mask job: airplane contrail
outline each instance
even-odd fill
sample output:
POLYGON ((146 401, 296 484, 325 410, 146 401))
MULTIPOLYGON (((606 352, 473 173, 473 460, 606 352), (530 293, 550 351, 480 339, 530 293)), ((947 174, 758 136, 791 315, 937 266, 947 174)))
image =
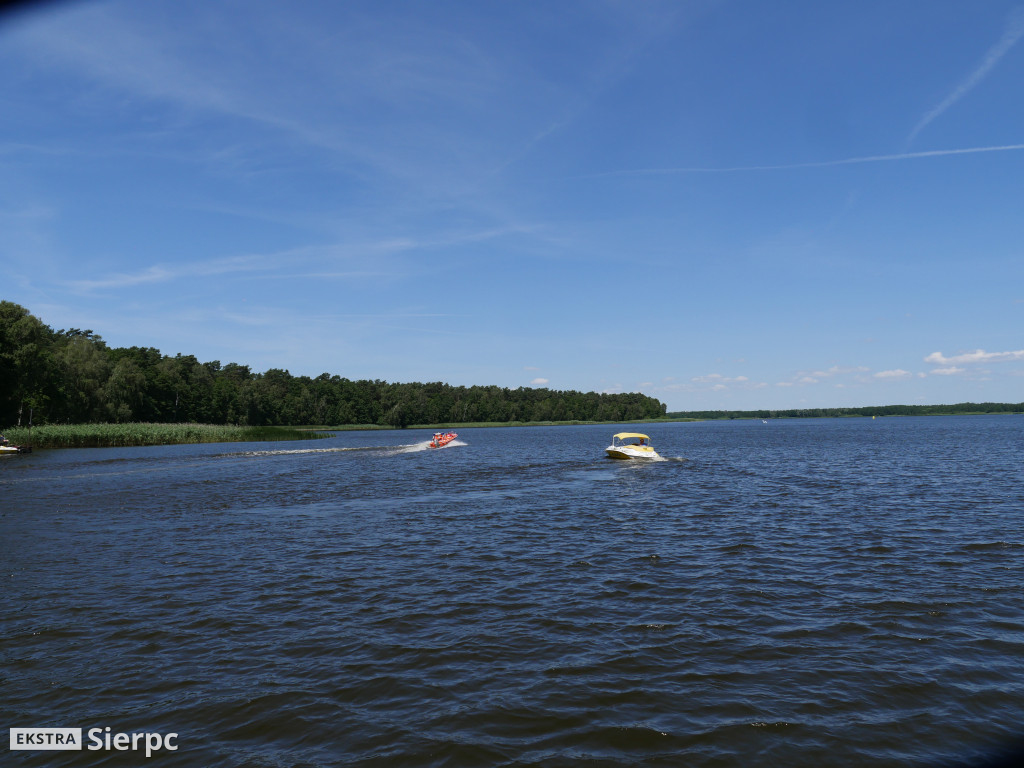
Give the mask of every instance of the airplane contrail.
POLYGON ((979 66, 939 104, 923 116, 908 136, 907 142, 908 146, 923 129, 978 85, 1019 40, 1024 34, 1024 8, 1018 6, 1011 14, 1009 21, 1002 37, 988 52, 979 66))
POLYGON ((1024 144, 1012 144, 1008 145, 952 149, 865 156, 833 160, 786 164, 718 167, 685 167, 625 170, 594 174, 592 176, 657 175, 715 173, 726 173, 787 170, 795 169, 829 167, 845 165, 893 161, 957 155, 1024 150, 1024 144))

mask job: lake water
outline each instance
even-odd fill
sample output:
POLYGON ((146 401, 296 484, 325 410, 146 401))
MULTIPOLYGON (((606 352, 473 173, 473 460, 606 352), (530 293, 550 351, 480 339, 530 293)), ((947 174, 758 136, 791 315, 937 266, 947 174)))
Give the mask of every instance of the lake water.
POLYGON ((62 766, 140 765, 167 766, 885 766, 971 764, 1024 736, 1024 416, 713 422, 645 425, 665 462, 618 462, 604 457, 614 426, 465 429, 455 445, 423 451, 427 431, 347 432, 321 441, 47 451, 0 460, 0 727, 109 727, 112 732, 178 733, 176 752, 6 752, 4 764, 62 766))

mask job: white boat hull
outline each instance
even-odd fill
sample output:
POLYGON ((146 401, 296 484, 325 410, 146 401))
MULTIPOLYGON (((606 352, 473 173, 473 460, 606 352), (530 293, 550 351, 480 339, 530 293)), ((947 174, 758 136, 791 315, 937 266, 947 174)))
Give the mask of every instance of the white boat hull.
POLYGON ((617 459, 658 459, 661 457, 649 446, 614 445, 607 448, 606 452, 609 457, 617 459))

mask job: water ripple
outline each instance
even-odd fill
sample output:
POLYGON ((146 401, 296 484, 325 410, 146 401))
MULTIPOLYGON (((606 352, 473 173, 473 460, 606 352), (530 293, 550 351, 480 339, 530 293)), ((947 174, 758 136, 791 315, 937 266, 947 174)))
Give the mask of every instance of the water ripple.
MULTIPOLYGON (((605 459, 608 428, 468 430, 445 451, 420 450, 427 436, 404 432, 344 433, 320 442, 41 452, 2 467, 0 634, 0 712, 8 725, 77 725, 180 732, 181 752, 160 754, 160 766, 567 766, 926 765, 986 754, 1019 736, 1024 697, 1024 605, 1019 576, 1024 566, 1024 497, 1018 452, 1024 421, 1016 417, 785 422, 651 425, 649 432, 668 462, 636 464, 605 459)), ((127 756, 111 753, 54 753, 53 765, 120 765, 127 756)), ((11 753, 13 763, 31 765, 32 753, 11 753)))

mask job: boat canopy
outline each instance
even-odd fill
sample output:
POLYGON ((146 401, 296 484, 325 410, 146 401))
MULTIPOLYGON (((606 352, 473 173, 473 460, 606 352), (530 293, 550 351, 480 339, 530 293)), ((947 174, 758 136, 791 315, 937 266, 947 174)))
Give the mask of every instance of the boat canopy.
POLYGON ((624 439, 635 438, 640 439, 649 440, 649 436, 639 433, 624 432, 622 433, 618 433, 613 436, 613 439, 624 439))

